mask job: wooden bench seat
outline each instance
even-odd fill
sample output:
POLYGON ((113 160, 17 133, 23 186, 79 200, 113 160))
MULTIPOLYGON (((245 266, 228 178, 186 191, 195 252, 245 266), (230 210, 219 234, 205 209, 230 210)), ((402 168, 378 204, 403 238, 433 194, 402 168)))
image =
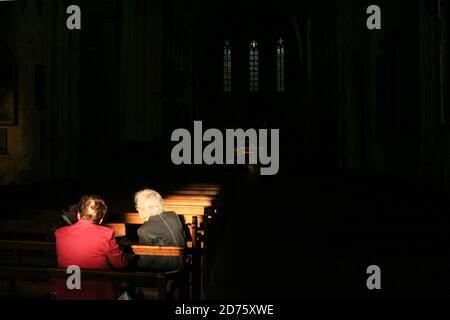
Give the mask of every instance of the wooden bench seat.
MULTIPOLYGON (((17 262, 12 265, 4 265, 0 267, 0 289, 2 295, 15 294, 19 294, 31 291, 34 295, 42 297, 49 296, 52 288, 52 280, 56 278, 67 278, 66 270, 47 266, 21 266, 23 255, 27 255, 30 251, 49 252, 55 253, 55 243, 49 242, 24 241, 10 240, 0 240, 0 249, 12 250, 17 262)), ((151 290, 156 291, 158 299, 166 299, 166 294, 167 284, 169 280, 176 279, 182 282, 187 290, 187 278, 185 248, 179 247, 167 247, 136 245, 132 245, 131 248, 134 254, 139 255, 170 256, 179 256, 181 268, 178 270, 167 272, 124 271, 110 270, 83 270, 83 279, 94 279, 99 280, 106 279, 121 284, 125 283, 144 290, 151 290)))
MULTIPOLYGON (((2 296, 21 295, 24 286, 33 286, 35 291, 37 286, 40 292, 34 293, 42 298, 50 296, 52 291, 54 279, 67 279, 66 269, 60 268, 0 266, 0 282, 3 282, 2 288, 10 288, 0 293, 2 296), (5 284, 9 281, 10 285, 5 284)), ((128 286, 132 286, 140 288, 155 288, 158 292, 157 299, 162 300, 167 299, 167 284, 169 280, 176 279, 182 276, 183 270, 178 270, 158 273, 144 272, 132 272, 112 270, 98 270, 84 269, 82 272, 83 280, 105 280, 114 282, 119 286, 124 283, 128 286)))

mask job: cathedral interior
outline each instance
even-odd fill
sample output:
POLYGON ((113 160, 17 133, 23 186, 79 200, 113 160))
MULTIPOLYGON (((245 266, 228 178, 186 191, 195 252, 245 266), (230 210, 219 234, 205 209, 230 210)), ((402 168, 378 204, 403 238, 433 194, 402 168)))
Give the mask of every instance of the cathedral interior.
POLYGON ((450 107, 448 75, 449 0, 377 1, 381 14, 381 28, 369 29, 367 8, 374 3, 367 0, 296 1, 124 0, 20 0, 0 2, 0 221, 27 220, 37 212, 62 210, 85 194, 98 194, 104 198, 112 212, 132 210, 134 192, 147 187, 166 193, 183 184, 216 183, 224 190, 220 234, 201 294, 202 299, 367 299, 450 298, 450 205, 450 107), (172 131, 182 127, 193 133, 194 121, 202 121, 203 129, 279 129, 279 171, 273 175, 261 175, 257 164, 174 164, 171 159, 172 131), (376 264, 381 271, 381 289, 368 290, 368 267, 376 264), (81 9, 80 28, 68 29, 69 5, 76 5, 81 9))

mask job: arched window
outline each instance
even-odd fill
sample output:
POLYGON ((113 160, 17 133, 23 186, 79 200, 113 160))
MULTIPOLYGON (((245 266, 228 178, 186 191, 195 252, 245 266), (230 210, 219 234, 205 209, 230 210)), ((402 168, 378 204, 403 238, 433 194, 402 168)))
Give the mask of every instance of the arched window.
POLYGON ((249 55, 249 66, 250 70, 249 79, 249 86, 250 92, 257 92, 259 88, 259 57, 258 46, 256 41, 252 41, 250 44, 249 55))
POLYGON ((281 92, 285 91, 285 66, 284 45, 284 41, 281 37, 278 41, 277 46, 277 92, 281 92))
POLYGON ((226 92, 231 92, 231 82, 232 78, 231 67, 231 44, 229 40, 227 39, 224 44, 224 49, 223 56, 224 60, 223 65, 224 63, 223 78, 223 91, 226 92))

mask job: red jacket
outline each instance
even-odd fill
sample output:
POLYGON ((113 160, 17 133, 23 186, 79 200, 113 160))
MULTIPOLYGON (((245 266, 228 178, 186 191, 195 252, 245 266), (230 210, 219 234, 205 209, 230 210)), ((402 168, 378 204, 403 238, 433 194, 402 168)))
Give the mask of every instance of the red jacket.
POLYGON ((81 270, 81 290, 74 289, 70 291, 66 285, 66 279, 57 279, 55 282, 55 289, 56 299, 116 299, 119 295, 112 283, 103 281, 91 281, 83 280, 82 269, 109 269, 110 267, 119 268, 125 267, 127 263, 127 255, 123 253, 114 237, 114 231, 107 227, 98 225, 88 220, 79 220, 78 222, 70 226, 60 228, 55 231, 56 245, 56 250, 58 262, 58 267, 65 268, 71 265, 79 266, 81 270))

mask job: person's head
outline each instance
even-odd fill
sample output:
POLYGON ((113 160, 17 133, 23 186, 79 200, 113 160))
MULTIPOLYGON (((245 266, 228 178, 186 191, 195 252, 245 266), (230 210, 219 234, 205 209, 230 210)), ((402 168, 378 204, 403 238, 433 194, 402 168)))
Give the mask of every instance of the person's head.
POLYGON ((68 218, 70 222, 74 223, 77 221, 78 211, 78 204, 73 204, 67 207, 69 208, 66 210, 64 210, 64 215, 68 218))
POLYGON ((89 220, 95 222, 93 223, 101 224, 105 216, 108 209, 104 201, 101 197, 94 195, 86 195, 82 197, 78 205, 78 219, 83 220, 89 220))
POLYGON ((164 202, 160 194, 153 190, 149 189, 145 189, 140 191, 135 194, 135 205, 140 217, 146 221, 152 216, 158 215, 163 212, 164 202))

